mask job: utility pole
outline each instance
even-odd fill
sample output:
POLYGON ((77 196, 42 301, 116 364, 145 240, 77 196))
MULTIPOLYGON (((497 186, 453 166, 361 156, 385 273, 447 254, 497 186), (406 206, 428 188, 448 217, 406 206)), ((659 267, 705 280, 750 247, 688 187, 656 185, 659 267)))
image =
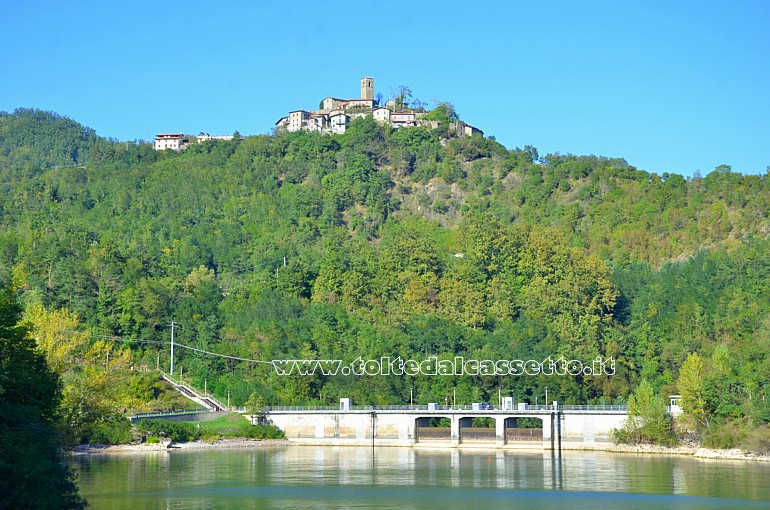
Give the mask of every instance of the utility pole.
MULTIPOLYGON (((279 276, 279 268, 281 267, 280 263, 280 259, 279 261, 279 265, 276 268, 275 273, 276 271, 276 282, 278 282, 279 276)), ((287 259, 285 255, 283 258, 283 267, 285 268, 287 264, 287 259)))
POLYGON ((170 365, 170 373, 173 378, 174 372, 174 331, 175 323, 176 322, 172 321, 171 326, 171 341, 170 358, 171 356, 170 365))

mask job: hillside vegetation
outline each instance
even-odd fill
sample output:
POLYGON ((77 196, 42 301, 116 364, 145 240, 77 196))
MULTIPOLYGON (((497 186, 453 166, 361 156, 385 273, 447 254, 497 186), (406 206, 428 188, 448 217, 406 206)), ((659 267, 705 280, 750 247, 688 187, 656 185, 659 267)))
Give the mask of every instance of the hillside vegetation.
MULTIPOLYGON (((202 143, 179 153, 153 151, 148 144, 108 141, 68 119, 29 109, 0 116, 0 283, 16 285, 34 331, 48 331, 49 351, 76 378, 108 384, 116 375, 169 366, 168 344, 171 321, 177 322, 176 341, 190 347, 249 360, 308 359, 450 358, 542 360, 549 356, 584 361, 614 357, 615 376, 417 376, 278 376, 268 365, 177 349, 175 363, 185 379, 241 406, 253 392, 269 404, 318 404, 348 397, 361 404, 404 404, 413 390, 415 403, 497 401, 498 391, 519 401, 554 400, 564 403, 623 403, 644 379, 658 395, 689 394, 690 429, 721 445, 741 443, 768 422, 770 310, 770 176, 737 174, 722 165, 704 177, 649 174, 620 159, 539 153, 534 147, 507 149, 491 138, 454 138, 444 128, 391 130, 365 118, 353 120, 345 136, 297 132, 202 143), (85 161, 86 167, 54 168, 85 161)), ((145 396, 136 387, 130 397, 121 391, 99 403, 96 414, 104 417, 119 406, 140 407, 145 396)))

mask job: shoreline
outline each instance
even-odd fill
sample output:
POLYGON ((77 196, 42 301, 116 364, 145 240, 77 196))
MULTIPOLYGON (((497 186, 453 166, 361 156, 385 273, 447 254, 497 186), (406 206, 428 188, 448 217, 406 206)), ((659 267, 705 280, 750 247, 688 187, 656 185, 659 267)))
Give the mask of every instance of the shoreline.
MULTIPOLYGON (((221 439, 210 442, 202 441, 141 444, 103 445, 98 444, 78 445, 70 454, 75 455, 142 453, 149 453, 185 451, 276 448, 291 446, 307 446, 285 439, 221 439)), ((764 455, 744 451, 736 448, 730 449, 714 449, 692 446, 665 446, 645 444, 637 445, 618 444, 608 448, 569 450, 562 451, 596 451, 606 453, 667 455, 688 456, 698 459, 707 460, 738 460, 758 462, 770 462, 770 455, 764 455)), ((438 449, 456 449, 439 447, 438 449)), ((340 445, 328 445, 337 447, 340 445)))
POLYGON ((209 442, 203 441, 159 443, 149 444, 145 443, 139 444, 130 444, 110 445, 94 444, 78 445, 70 454, 75 455, 135 453, 145 453, 168 452, 188 450, 215 450, 238 449, 251 449, 274 448, 292 445, 290 441, 279 439, 266 439, 228 438, 209 442))
POLYGON ((747 452, 738 448, 726 449, 713 449, 695 446, 666 446, 645 444, 633 445, 618 444, 603 450, 609 453, 659 454, 666 455, 671 455, 690 456, 694 458, 708 460, 740 460, 760 462, 770 462, 770 455, 765 455, 752 452, 747 452))

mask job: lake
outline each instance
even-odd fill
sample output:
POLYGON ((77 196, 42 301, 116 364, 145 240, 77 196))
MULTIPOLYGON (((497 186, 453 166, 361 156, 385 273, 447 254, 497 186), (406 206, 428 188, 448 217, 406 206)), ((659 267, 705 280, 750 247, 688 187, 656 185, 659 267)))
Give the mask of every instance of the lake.
POLYGON ((79 487, 94 509, 136 510, 147 509, 413 509, 470 510, 507 508, 518 509, 659 509, 770 508, 770 465, 758 462, 701 460, 688 457, 567 451, 560 456, 547 452, 448 450, 429 450, 414 448, 383 448, 290 446, 277 448, 228 450, 183 450, 148 453, 95 454, 75 457, 70 461, 79 476, 79 487))

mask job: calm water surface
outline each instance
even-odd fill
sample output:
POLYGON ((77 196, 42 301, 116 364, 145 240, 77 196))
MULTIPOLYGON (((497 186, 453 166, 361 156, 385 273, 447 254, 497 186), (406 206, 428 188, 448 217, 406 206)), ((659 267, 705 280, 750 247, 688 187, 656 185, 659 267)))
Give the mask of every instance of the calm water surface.
POLYGON ((185 451, 131 454, 82 456, 72 459, 82 492, 94 509, 136 510, 149 509, 435 509, 447 510, 528 509, 697 509, 770 508, 770 465, 743 461, 709 461, 682 457, 574 452, 564 452, 560 458, 548 452, 432 451, 408 448, 353 448, 294 446, 276 449, 254 450, 185 451))

